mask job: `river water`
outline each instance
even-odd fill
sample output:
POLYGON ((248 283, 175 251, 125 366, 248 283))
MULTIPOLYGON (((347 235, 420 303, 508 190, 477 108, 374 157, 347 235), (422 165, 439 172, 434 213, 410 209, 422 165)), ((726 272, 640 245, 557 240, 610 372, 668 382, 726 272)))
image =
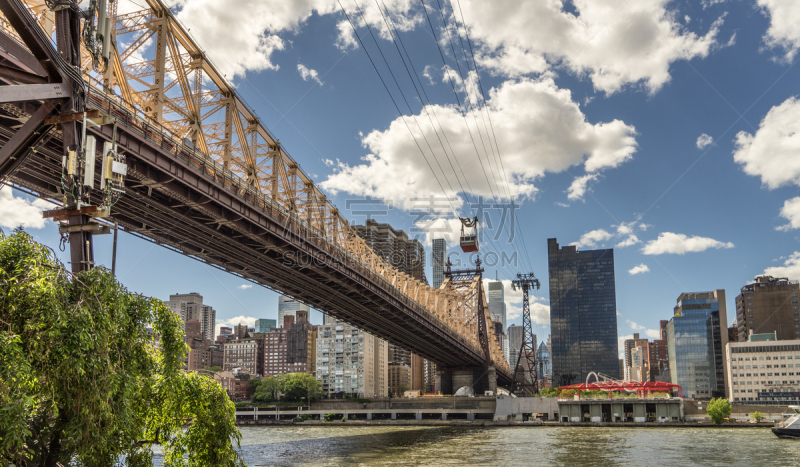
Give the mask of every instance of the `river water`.
POLYGON ((568 466, 620 465, 631 466, 800 466, 800 441, 778 439, 767 428, 611 428, 589 427, 507 427, 485 428, 429 427, 338 427, 333 424, 329 426, 255 427, 241 427, 243 456, 250 466, 440 466, 444 465, 491 466, 545 465, 568 466))

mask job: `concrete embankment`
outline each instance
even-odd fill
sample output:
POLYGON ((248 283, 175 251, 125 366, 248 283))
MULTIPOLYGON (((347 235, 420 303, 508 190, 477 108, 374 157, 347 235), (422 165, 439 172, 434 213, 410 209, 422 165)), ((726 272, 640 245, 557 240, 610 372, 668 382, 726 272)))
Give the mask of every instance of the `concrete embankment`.
POLYGON ((748 423, 725 423, 718 425, 711 423, 686 422, 646 423, 613 423, 543 422, 545 423, 482 420, 469 421, 465 420, 350 420, 345 422, 337 421, 327 422, 316 420, 310 420, 302 422, 294 422, 290 420, 278 420, 262 419, 258 420, 248 420, 236 422, 240 426, 325 426, 330 427, 387 426, 446 427, 466 427, 470 428, 493 427, 515 427, 526 428, 549 427, 583 427, 587 428, 598 427, 627 428, 708 428, 712 429, 745 428, 770 428, 774 426, 774 422, 748 423))

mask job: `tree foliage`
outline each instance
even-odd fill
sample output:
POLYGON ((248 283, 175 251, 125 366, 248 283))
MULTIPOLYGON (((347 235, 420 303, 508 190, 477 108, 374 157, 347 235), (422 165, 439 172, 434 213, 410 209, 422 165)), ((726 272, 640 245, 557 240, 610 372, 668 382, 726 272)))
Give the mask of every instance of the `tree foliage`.
POLYGON ((187 349, 180 319, 160 301, 130 293, 105 269, 97 268, 72 276, 45 246, 36 243, 23 231, 6 238, 0 230, 0 461, 21 466, 107 466, 111 465, 152 466, 152 445, 162 445, 165 466, 222 466, 243 465, 235 449, 241 436, 234 423, 235 409, 221 385, 208 377, 180 370, 187 349))
POLYGON ((762 413, 757 411, 750 413, 750 417, 756 421, 756 422, 760 422, 765 419, 765 415, 762 413))
POLYGON ((540 389, 539 394, 542 397, 557 397, 558 395, 558 389, 556 388, 544 388, 540 389))
POLYGON ((319 399, 323 394, 321 387, 321 383, 313 375, 306 373, 289 373, 263 378, 257 383, 251 383, 251 389, 255 388, 253 395, 253 402, 270 402, 278 400, 281 393, 286 401, 306 401, 310 402, 319 399))
POLYGON ((712 398, 708 403, 706 411, 707 414, 715 424, 720 424, 724 419, 729 417, 731 413, 731 404, 726 398, 712 398))

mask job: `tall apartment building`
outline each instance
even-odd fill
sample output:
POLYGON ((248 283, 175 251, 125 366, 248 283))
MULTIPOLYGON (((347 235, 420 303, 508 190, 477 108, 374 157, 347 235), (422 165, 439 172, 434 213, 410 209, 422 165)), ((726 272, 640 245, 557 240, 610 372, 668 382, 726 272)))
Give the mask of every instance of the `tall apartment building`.
POLYGON ((202 333, 201 323, 193 318, 185 322, 185 342, 189 348, 189 350, 184 360, 184 367, 189 371, 193 371, 202 370, 209 367, 222 367, 224 360, 224 355, 222 350, 210 340, 206 339, 202 333))
POLYGON ((277 328, 276 320, 272 319, 256 319, 255 324, 255 328, 254 333, 268 333, 272 329, 277 328))
POLYGON ((297 301, 290 297, 281 295, 279 298, 278 309, 278 318, 277 323, 283 325, 285 316, 293 316, 297 321, 297 311, 300 310, 309 314, 310 310, 309 306, 297 301))
POLYGON ((647 362, 649 361, 648 352, 648 346, 646 345, 638 345, 632 348, 630 353, 631 355, 631 364, 629 369, 627 370, 631 381, 643 382, 648 381, 647 376, 647 362))
POLYGON ((572 245, 560 248, 556 238, 550 238, 548 242, 549 285, 552 339, 551 352, 553 363, 553 386, 560 386, 584 382, 589 372, 603 373, 613 378, 619 378, 614 259, 613 249, 579 251, 572 245))
MULTIPOLYGON (((367 219, 364 225, 352 225, 356 232, 376 254, 396 269, 420 281, 428 283, 424 272, 425 262, 424 246, 417 239, 410 239, 404 231, 395 229, 387 223, 381 224, 372 219, 367 219)), ((425 364, 424 359, 394 344, 388 344, 389 353, 394 357, 389 360, 389 365, 407 365, 411 371, 411 390, 425 391, 426 387, 425 378, 425 364)))
POLYGON ((725 370, 725 348, 728 342, 725 290, 718 289, 712 292, 684 293, 679 296, 673 317, 667 325, 667 338, 669 365, 671 382, 681 386, 686 397, 701 399, 726 396, 727 374, 725 370))
POLYGON ((520 351, 524 338, 524 326, 511 325, 507 330, 508 344, 509 349, 508 353, 509 357, 508 362, 512 373, 518 361, 520 351))
POLYGON ((771 276, 757 276, 754 281, 742 287, 740 294, 736 298, 736 321, 738 325, 737 337, 739 342, 746 342, 750 333, 758 334, 776 332, 778 340, 800 339, 800 281, 791 281, 786 278, 775 278, 771 276))
POLYGON ((444 275, 446 260, 446 243, 445 239, 432 239, 432 270, 433 278, 432 287, 438 289, 444 281, 444 275))
POLYGON ((203 297, 195 291, 187 294, 177 294, 171 295, 169 300, 165 304, 174 312, 179 315, 184 323, 192 319, 199 321, 201 325, 202 332, 205 338, 213 341, 215 337, 216 311, 211 306, 203 305, 203 297))
POLYGON ((283 324, 280 328, 274 328, 264 335, 264 377, 288 373, 305 373, 314 374, 316 370, 316 328, 308 322, 308 313, 299 309, 296 314, 299 321, 295 322, 295 317, 290 315, 285 316, 283 324))
POLYGON ((637 345, 641 344, 646 345, 649 341, 646 339, 640 339, 640 335, 637 333, 633 333, 633 339, 627 339, 624 341, 625 363, 625 374, 621 375, 624 379, 629 380, 633 380, 631 377, 632 373, 628 370, 632 367, 632 357, 631 352, 637 345))
POLYGON ((740 404, 775 405, 800 405, 800 340, 775 340, 774 333, 769 341, 752 339, 753 341, 728 343, 726 350, 726 360, 727 372, 730 376, 728 382, 729 401, 740 404))
POLYGON ((244 372, 248 373, 254 377, 260 377, 264 372, 264 338, 254 338, 247 335, 245 338, 230 341, 224 345, 224 356, 223 371, 230 372, 237 368, 244 372))
POLYGON ((316 377, 322 384, 323 391, 330 397, 353 394, 362 397, 384 397, 389 394, 388 377, 388 346, 387 342, 348 324, 325 315, 324 325, 317 327, 316 356, 316 377))
POLYGON ((648 345, 648 376, 647 381, 657 381, 670 382, 668 349, 667 340, 662 339, 652 341, 648 345))

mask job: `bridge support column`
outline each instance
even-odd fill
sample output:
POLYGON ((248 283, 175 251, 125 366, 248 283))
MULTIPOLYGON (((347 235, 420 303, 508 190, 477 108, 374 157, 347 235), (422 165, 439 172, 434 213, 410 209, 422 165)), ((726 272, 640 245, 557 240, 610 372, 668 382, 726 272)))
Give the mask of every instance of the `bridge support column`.
POLYGON ((441 417, 442 420, 445 421, 447 420, 447 414, 446 412, 442 412, 441 417))
POLYGON ((397 418, 397 414, 396 412, 392 412, 391 415, 391 420, 396 420, 397 418))
POLYGON ((474 370, 456 370, 452 372, 452 384, 453 394, 457 391, 462 387, 466 386, 473 389, 474 381, 474 370))
POLYGON ((319 415, 319 420, 322 421, 324 421, 324 415, 322 414, 319 415))
POLYGON ((421 421, 422 419, 422 413, 418 411, 416 413, 416 419, 417 421, 421 421))
POLYGON ((367 420, 372 420, 373 418, 373 414, 371 413, 367 413, 367 420))
POLYGON ((490 366, 487 373, 488 381, 488 390, 493 392, 493 394, 497 395, 497 378, 496 371, 494 366, 490 366))
POLYGON ((473 412, 470 411, 467 415, 467 420, 469 421, 473 421, 475 420, 475 416, 473 412))

